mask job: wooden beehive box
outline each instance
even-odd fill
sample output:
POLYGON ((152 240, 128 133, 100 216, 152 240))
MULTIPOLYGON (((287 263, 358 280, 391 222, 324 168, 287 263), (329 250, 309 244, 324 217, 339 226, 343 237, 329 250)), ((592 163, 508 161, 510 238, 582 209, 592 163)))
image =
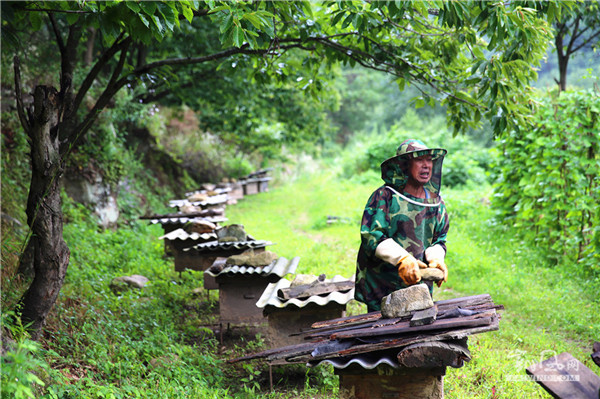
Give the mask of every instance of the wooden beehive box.
POLYGON ((294 285, 294 283, 284 279, 268 285, 257 302, 257 306, 263 309, 263 315, 267 317, 268 325, 266 340, 271 347, 277 347, 304 342, 302 332, 310 330, 313 324, 320 321, 338 318, 345 316, 346 304, 354 298, 354 282, 338 276, 328 280, 319 280, 314 276, 314 281, 308 284, 294 285))

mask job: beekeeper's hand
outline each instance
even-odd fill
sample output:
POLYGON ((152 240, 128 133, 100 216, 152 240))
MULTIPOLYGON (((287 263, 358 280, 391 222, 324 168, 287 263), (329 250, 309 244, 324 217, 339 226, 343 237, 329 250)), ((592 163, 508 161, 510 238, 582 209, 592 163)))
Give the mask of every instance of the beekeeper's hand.
POLYGON ((420 268, 427 268, 426 264, 418 260, 408 253, 406 256, 402 257, 398 263, 398 274, 405 284, 409 286, 415 284, 421 280, 421 277, 419 271, 420 268))
POLYGON ((425 250, 425 258, 427 259, 429 267, 436 268, 440 269, 444 274, 444 278, 441 280, 436 282, 436 284, 439 288, 444 282, 447 282, 448 277, 448 273, 447 266, 445 263, 445 252, 444 248, 440 245, 435 245, 425 250))

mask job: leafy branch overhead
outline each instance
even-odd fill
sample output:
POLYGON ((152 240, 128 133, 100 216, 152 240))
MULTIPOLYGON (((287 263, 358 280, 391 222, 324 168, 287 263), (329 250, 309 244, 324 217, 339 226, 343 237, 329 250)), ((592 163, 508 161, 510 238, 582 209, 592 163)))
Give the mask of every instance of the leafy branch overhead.
MULTIPOLYGON (((434 3, 430 2, 327 2, 315 4, 288 2, 284 4, 226 2, 212 8, 210 15, 220 28, 221 40, 225 46, 267 49, 270 57, 284 60, 285 52, 294 48, 300 48, 309 52, 309 56, 323 62, 339 62, 371 68, 396 76, 400 90, 407 84, 415 84, 423 95, 415 100, 416 106, 433 105, 437 102, 448 106, 450 122, 457 133, 477 124, 483 116, 492 120, 495 136, 510 128, 518 129, 527 122, 527 116, 532 114, 528 82, 536 78, 536 68, 545 52, 550 33, 547 22, 538 11, 553 13, 560 11, 555 4, 535 4, 543 9, 526 8, 527 3, 453 2, 434 3)), ((307 64, 293 65, 282 62, 277 64, 288 75, 294 75, 307 64)))
POLYGON ((67 51, 59 28, 68 28, 68 36, 80 34, 84 28, 91 27, 100 30, 106 50, 87 76, 76 97, 80 102, 103 66, 111 64, 114 72, 106 90, 98 100, 96 106, 78 127, 79 134, 87 130, 98 112, 108 104, 108 99, 124 86, 144 75, 160 69, 215 62, 245 56, 254 58, 255 82, 291 80, 307 75, 315 77, 307 86, 308 79, 297 84, 316 96, 322 86, 317 84, 320 71, 337 62, 375 69, 395 76, 400 90, 408 84, 415 85, 423 94, 414 100, 417 107, 439 103, 447 106, 449 122, 457 133, 476 126, 483 117, 491 120, 496 137, 508 129, 517 129, 528 124, 528 118, 533 112, 528 83, 536 77, 536 68, 545 51, 551 33, 546 18, 561 12, 557 4, 550 2, 361 2, 215 2, 179 1, 175 2, 39 2, 21 3, 15 6, 36 30, 43 26, 42 17, 49 14, 61 54, 67 51), (199 17, 202 24, 211 24, 217 27, 222 48, 182 57, 164 57, 133 65, 133 42, 150 46, 165 39, 188 24, 196 25, 199 17), (122 62, 113 60, 120 53, 122 62))

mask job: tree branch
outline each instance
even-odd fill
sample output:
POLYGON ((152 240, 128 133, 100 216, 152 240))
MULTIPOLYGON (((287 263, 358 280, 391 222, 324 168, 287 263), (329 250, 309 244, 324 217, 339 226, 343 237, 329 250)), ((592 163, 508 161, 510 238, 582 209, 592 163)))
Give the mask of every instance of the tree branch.
POLYGON ((580 18, 576 17, 573 28, 571 38, 567 47, 566 53, 568 57, 572 53, 572 49, 575 41, 577 37, 577 35, 579 24, 580 18))
POLYGON ((27 135, 29 136, 31 127, 30 123, 26 116, 25 116, 23 103, 22 100, 21 84, 20 73, 20 60, 18 56, 14 56, 14 68, 15 90, 18 116, 21 123, 27 135))
POLYGON ((65 47, 64 43, 57 26, 56 21, 53 14, 49 12, 48 11, 48 16, 51 22, 52 29, 55 35, 59 49, 62 55, 63 52, 64 54, 65 47))
POLYGON ((578 46, 572 49, 573 54, 575 52, 576 52, 587 45, 600 35, 600 30, 599 30, 585 40, 578 46))
POLYGON ((123 32, 122 31, 111 47, 104 52, 94 66, 90 71, 82 83, 74 101, 73 109, 77 110, 94 81, 103 68, 107 65, 114 55, 130 42, 131 42, 131 38, 129 37, 123 40, 119 41, 123 36, 123 32))
POLYGON ((127 57, 127 54, 129 46, 131 42, 130 40, 125 40, 123 45, 121 49, 121 54, 118 62, 109 81, 108 86, 114 84, 116 80, 119 76, 123 70, 123 66, 127 57))

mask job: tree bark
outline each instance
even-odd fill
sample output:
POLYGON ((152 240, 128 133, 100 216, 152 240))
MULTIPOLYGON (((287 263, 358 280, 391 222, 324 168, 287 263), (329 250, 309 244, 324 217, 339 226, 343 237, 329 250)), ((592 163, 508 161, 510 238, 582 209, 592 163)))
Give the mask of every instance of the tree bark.
POLYGON ((555 47, 557 52, 557 56, 559 72, 559 79, 557 83, 561 92, 566 90, 567 78, 567 73, 569 57, 567 53, 565 52, 563 47, 564 31, 563 29, 560 29, 555 38, 555 47))
POLYGON ((56 300, 64 281, 70 256, 70 252, 63 238, 63 218, 60 195, 59 178, 63 168, 59 150, 59 144, 57 128, 60 105, 60 96, 55 88, 46 86, 37 86, 34 95, 34 111, 30 129, 28 133, 31 141, 31 156, 32 176, 26 211, 28 224, 32 232, 33 251, 35 276, 31 285, 21 300, 21 316, 24 324, 28 324, 32 339, 38 340, 47 317, 56 300))

